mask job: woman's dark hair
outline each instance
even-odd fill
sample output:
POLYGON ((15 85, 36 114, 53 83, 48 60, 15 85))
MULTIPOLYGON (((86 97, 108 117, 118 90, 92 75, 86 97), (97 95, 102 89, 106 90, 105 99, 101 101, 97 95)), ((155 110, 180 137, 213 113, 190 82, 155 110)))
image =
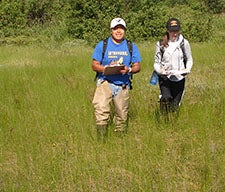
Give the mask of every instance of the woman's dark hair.
POLYGON ((160 41, 160 45, 166 47, 168 47, 169 35, 168 31, 167 33, 166 31, 163 35, 162 39, 160 41))

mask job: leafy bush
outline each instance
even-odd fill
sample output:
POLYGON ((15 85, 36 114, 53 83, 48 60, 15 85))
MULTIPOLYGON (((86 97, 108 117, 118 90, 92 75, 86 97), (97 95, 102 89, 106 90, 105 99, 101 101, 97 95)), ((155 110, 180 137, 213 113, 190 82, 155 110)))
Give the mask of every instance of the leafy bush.
MULTIPOLYGON (((178 17, 181 21, 183 25, 183 31, 190 40, 197 41, 203 41, 208 40, 208 37, 211 32, 211 19, 212 15, 206 12, 204 12, 198 9, 193 9, 189 6, 185 5, 178 5, 174 8, 159 4, 152 6, 152 4, 146 3, 141 6, 136 10, 127 12, 125 8, 121 8, 121 10, 115 9, 114 13, 110 15, 112 8, 108 4, 101 1, 93 6, 90 14, 90 10, 91 5, 79 3, 80 4, 75 4, 72 8, 74 9, 73 13, 68 20, 68 32, 71 37, 85 39, 89 42, 95 43, 99 40, 109 35, 109 26, 110 20, 114 17, 120 16, 124 18, 127 23, 128 29, 127 34, 127 38, 135 41, 154 40, 160 38, 162 34, 165 30, 165 24, 169 17, 178 17), (104 10, 104 13, 100 11, 98 10, 104 10), (88 8, 87 10, 86 5, 88 8), (80 16, 85 15, 82 17, 80 16)), ((133 10, 134 6, 130 9, 133 10)))
POLYGON ((115 17, 123 17, 127 23, 128 28, 127 37, 133 41, 142 41, 159 39, 165 30, 165 24, 169 17, 176 17, 180 19, 182 24, 182 31, 189 40, 199 42, 208 40, 208 37, 211 37, 212 27, 212 14, 207 10, 218 7, 213 2, 209 0, 205 2, 199 0, 181 1, 168 0, 164 1, 148 0, 143 1, 133 0, 119 0, 115 2, 95 0, 85 1, 87 0, 63 0, 59 1, 49 0, 36 0, 22 1, 16 0, 12 2, 10 0, 0 1, 0 33, 1 37, 8 37, 27 36, 39 38, 46 36, 47 40, 62 41, 66 39, 79 39, 84 40, 90 44, 94 45, 98 41, 110 35, 109 23, 111 19, 115 17))
POLYGON ((214 13, 220 13, 225 12, 225 1, 223 0, 206 0, 206 4, 209 9, 210 10, 214 13))
POLYGON ((23 7, 19 0, 16 0, 12 2, 9 0, 3 1, 5 2, 0 1, 0 35, 3 36, 7 37, 8 36, 13 36, 20 35, 25 33, 24 28, 26 25, 26 18, 23 7))

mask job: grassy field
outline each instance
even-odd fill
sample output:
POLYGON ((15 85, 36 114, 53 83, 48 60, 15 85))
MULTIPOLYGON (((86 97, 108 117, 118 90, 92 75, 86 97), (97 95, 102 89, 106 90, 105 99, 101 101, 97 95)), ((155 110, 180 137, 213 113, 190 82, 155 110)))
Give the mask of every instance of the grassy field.
POLYGON ((128 191, 137 192, 220 192, 225 191, 225 69, 225 44, 204 43, 200 44, 191 44, 194 60, 192 72, 187 78, 186 90, 179 118, 169 123, 162 122, 158 123, 155 118, 155 111, 158 107, 158 86, 153 86, 148 83, 153 67, 154 43, 146 43, 138 44, 142 57, 142 71, 134 76, 133 88, 131 95, 130 117, 128 134, 123 138, 117 137, 111 133, 107 143, 103 144, 96 141, 96 134, 92 104, 91 103, 95 88, 94 78, 95 74, 91 69, 91 56, 93 49, 78 43, 68 43, 63 45, 35 46, 0 46, 0 192, 32 192, 66 192, 70 191, 79 192, 124 192, 128 191))

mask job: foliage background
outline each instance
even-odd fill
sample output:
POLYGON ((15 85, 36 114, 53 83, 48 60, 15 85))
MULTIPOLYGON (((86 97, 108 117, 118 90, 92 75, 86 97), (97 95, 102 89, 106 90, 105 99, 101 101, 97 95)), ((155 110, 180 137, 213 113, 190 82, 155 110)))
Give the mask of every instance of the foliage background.
POLYGON ((115 17, 123 17, 127 23, 128 27, 128 31, 127 36, 134 41, 138 41, 155 40, 161 37, 162 33, 165 29, 165 23, 169 17, 176 17, 180 19, 182 24, 182 30, 186 37, 191 41, 199 42, 211 40, 213 36, 213 16, 217 13, 224 13, 225 9, 225 4, 223 0, 192 0, 188 1, 174 0, 120 0, 112 2, 111 0, 102 1, 100 0, 56 0, 13 0, 2 0, 0 3, 0 35, 2 43, 20 43, 45 42, 49 40, 62 41, 74 39, 80 39, 90 44, 94 45, 98 40, 106 37, 109 33, 109 24, 111 19, 115 17))

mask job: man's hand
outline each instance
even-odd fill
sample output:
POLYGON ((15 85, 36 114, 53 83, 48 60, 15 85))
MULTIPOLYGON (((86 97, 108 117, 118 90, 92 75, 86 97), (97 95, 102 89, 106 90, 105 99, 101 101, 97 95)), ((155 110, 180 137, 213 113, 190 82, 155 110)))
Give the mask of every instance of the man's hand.
POLYGON ((124 69, 120 70, 120 73, 124 75, 125 74, 129 73, 130 69, 129 67, 125 66, 124 69))

